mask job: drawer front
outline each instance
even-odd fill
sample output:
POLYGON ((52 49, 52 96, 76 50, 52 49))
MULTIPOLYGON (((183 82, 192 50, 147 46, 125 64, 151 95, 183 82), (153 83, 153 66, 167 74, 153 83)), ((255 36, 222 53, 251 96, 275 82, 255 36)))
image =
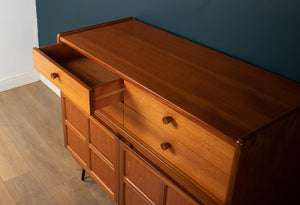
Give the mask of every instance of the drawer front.
POLYGON ((198 187, 205 192, 206 190, 220 201, 225 202, 225 201, 230 175, 223 170, 216 166, 208 159, 207 159, 197 152, 195 152, 180 142, 175 138, 169 135, 152 123, 125 105, 124 108, 124 127, 133 132, 137 140, 141 142, 145 146, 162 158, 162 160, 169 164, 177 170, 191 178, 196 182, 198 187))
POLYGON ((34 47, 33 54, 34 64, 35 68, 51 82, 56 86, 67 96, 74 102, 78 105, 85 111, 90 114, 90 88, 82 83, 77 79, 70 75, 71 74, 67 71, 54 60, 50 57, 40 50, 34 47), (52 76, 57 75, 58 76, 52 76))
POLYGON ((228 174, 230 174, 235 147, 231 145, 185 117, 161 102, 154 97, 137 87, 126 81, 124 83, 125 90, 124 93, 124 103, 135 111, 167 133, 175 138, 180 142, 199 154, 204 158, 223 171, 228 174), (173 119, 168 123, 164 125, 163 118, 165 117, 170 117, 173 119))

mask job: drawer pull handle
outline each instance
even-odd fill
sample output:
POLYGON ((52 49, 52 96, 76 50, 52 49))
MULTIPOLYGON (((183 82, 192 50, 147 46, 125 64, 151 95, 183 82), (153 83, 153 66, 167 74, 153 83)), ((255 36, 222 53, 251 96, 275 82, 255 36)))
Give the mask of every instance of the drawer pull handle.
POLYGON ((167 142, 165 142, 161 144, 161 148, 162 150, 166 150, 171 147, 171 144, 167 142))
POLYGON ((58 73, 51 73, 50 75, 52 79, 58 78, 59 77, 58 73))
POLYGON ((174 120, 171 116, 166 116, 162 118, 162 120, 164 124, 168 124, 174 120))

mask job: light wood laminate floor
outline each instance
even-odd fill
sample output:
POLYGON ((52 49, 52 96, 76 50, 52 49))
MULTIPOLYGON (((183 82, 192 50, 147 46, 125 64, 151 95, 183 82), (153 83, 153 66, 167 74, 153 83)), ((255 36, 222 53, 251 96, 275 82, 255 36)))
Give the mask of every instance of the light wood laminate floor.
POLYGON ((60 98, 47 88, 41 81, 34 83, 0 93, 0 205, 20 204, 24 205, 45 204, 69 204, 74 205, 79 204, 90 205, 94 204, 109 205, 114 203, 88 175, 85 183, 80 180, 81 174, 81 168, 75 161, 64 147, 63 142, 63 136, 60 98))

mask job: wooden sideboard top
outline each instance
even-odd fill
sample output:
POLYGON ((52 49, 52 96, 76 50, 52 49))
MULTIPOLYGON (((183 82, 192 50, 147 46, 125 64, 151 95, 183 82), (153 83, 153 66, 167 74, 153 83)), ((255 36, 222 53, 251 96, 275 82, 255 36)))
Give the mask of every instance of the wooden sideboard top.
POLYGON ((104 24, 64 33, 58 35, 58 41, 67 44, 123 78, 147 90, 172 107, 193 120, 204 124, 213 130, 220 132, 236 140, 263 126, 300 105, 300 84, 256 67, 185 39, 145 24, 134 19, 129 18, 111 23, 104 24))

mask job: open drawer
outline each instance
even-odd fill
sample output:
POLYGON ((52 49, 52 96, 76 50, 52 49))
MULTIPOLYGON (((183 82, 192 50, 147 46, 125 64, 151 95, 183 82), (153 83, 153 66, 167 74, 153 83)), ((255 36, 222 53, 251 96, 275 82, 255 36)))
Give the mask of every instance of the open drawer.
POLYGON ((93 114, 93 111, 122 100, 123 98, 123 81, 116 75, 105 68, 86 57, 75 50, 62 43, 61 43, 39 48, 33 48, 33 53, 34 65, 36 69, 56 86, 76 104, 89 114, 93 114))

